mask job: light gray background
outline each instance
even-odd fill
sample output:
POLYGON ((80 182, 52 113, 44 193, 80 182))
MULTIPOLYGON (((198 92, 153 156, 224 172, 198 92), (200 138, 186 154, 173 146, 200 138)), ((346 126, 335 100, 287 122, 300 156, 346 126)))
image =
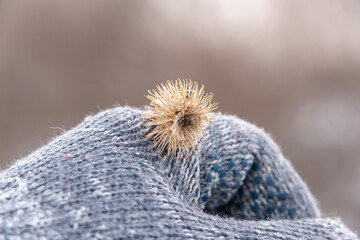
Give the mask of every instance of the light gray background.
POLYGON ((264 128, 274 137, 319 200, 322 208, 327 215, 342 217, 352 230, 360 231, 360 100, 360 2, 335 0, 305 1, 269 1, 265 0, 223 1, 206 0, 170 1, 164 0, 132 1, 55 1, 40 0, 36 1, 0 1, 0 167, 4 169, 15 160, 29 153, 63 131, 76 125, 85 115, 118 104, 124 105, 141 106, 149 103, 144 96, 147 90, 168 79, 191 78, 205 84, 207 91, 213 91, 220 104, 220 110, 225 113, 235 114, 264 128))

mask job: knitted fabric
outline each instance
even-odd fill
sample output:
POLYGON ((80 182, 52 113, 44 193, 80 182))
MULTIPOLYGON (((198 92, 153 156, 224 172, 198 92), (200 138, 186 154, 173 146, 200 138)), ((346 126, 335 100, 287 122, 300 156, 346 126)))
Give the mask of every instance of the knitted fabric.
POLYGON ((233 116, 219 115, 208 129, 209 134, 203 140, 200 147, 188 157, 170 157, 153 150, 151 140, 143 137, 151 130, 142 124, 141 110, 128 107, 117 107, 86 118, 83 122, 73 129, 65 133, 21 160, 0 174, 0 239, 204 239, 359 239, 337 219, 320 218, 320 212, 312 195, 305 184, 284 157, 275 143, 260 129, 233 116))

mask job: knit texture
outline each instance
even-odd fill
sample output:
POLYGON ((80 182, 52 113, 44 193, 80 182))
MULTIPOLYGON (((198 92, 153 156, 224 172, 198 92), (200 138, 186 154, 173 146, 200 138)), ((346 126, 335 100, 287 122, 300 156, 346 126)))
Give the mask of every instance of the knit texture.
POLYGON ((204 239, 359 239, 346 228, 339 219, 321 218, 316 202, 307 187, 270 137, 257 127, 233 116, 219 115, 207 130, 209 134, 203 139, 200 148, 187 157, 169 157, 154 150, 151 140, 144 137, 151 129, 142 125, 142 110, 128 107, 117 107, 86 118, 83 122, 73 129, 68 131, 0 173, 0 239, 204 239))

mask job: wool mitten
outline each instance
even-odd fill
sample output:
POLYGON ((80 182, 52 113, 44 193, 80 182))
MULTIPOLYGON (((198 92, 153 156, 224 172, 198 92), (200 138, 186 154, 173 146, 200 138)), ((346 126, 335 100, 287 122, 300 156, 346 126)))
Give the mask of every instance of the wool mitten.
POLYGON ((220 115, 214 119, 199 147, 188 155, 169 156, 154 149, 151 139, 143 137, 152 129, 143 125, 142 110, 128 107, 117 107, 86 118, 82 123, 58 137, 0 173, 0 239, 202 239, 359 239, 337 219, 321 218, 320 212, 312 195, 304 183, 270 137, 260 129, 251 124, 232 116, 220 115))

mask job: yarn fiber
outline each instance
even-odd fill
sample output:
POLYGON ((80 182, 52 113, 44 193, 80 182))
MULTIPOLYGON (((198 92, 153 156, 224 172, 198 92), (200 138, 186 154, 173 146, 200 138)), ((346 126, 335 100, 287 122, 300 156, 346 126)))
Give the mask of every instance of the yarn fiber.
POLYGON ((85 118, 82 123, 58 137, 0 173, 0 239, 358 239, 356 235, 347 229, 339 219, 322 218, 316 202, 309 189, 282 154, 279 148, 263 130, 234 116, 219 115, 207 129, 209 133, 202 142, 198 150, 185 157, 168 156, 154 150, 151 139, 144 137, 151 129, 143 124, 142 110, 129 107, 116 107, 85 118))

